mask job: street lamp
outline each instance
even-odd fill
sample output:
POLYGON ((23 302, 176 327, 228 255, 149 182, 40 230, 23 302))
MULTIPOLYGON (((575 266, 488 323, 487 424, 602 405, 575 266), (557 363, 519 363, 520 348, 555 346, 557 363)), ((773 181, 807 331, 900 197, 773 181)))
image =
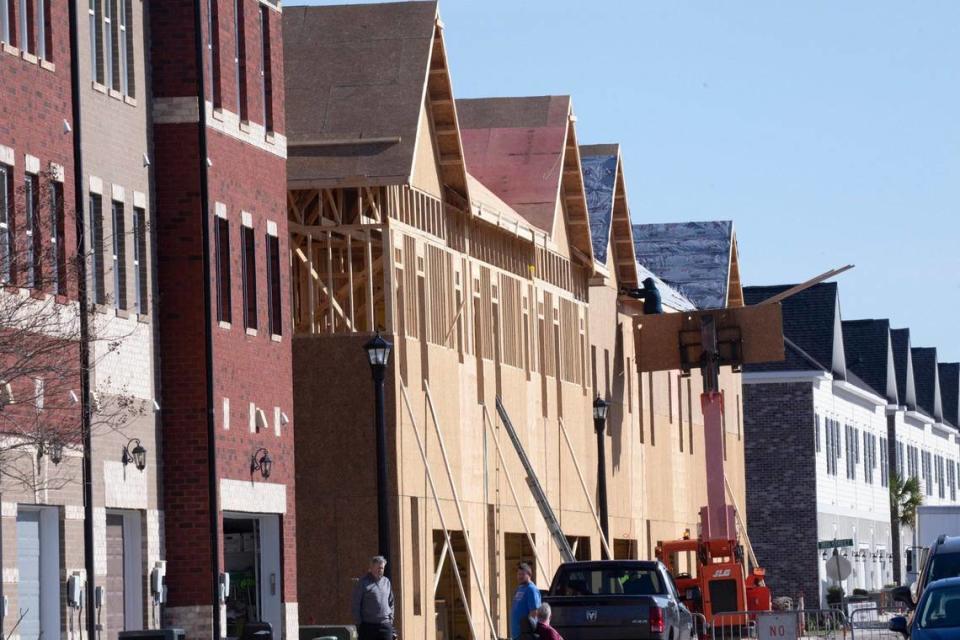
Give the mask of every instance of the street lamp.
POLYGON ((272 458, 269 452, 266 448, 261 447, 251 456, 251 474, 258 470, 260 471, 263 478, 267 480, 270 476, 272 468, 272 458))
POLYGON ((142 445, 139 439, 133 437, 123 448, 121 463, 125 466, 133 462, 138 470, 142 472, 145 468, 146 464, 146 450, 142 445))
MULTIPOLYGON (((598 394, 593 403, 593 416, 598 448, 598 495, 600 523, 604 539, 609 541, 609 530, 607 501, 605 463, 605 442, 604 438, 607 414, 609 405, 598 394)), ((606 547, 602 545, 603 551, 602 558, 607 559, 606 547)))
MULTIPOLYGON (((374 383, 375 401, 375 424, 377 467, 378 546, 380 555, 391 561, 390 546, 390 532, 388 502, 386 424, 385 425, 384 391, 386 372, 392 345, 378 333, 364 345, 370 366, 374 383)), ((389 575, 392 562, 388 562, 385 568, 385 574, 389 575)))

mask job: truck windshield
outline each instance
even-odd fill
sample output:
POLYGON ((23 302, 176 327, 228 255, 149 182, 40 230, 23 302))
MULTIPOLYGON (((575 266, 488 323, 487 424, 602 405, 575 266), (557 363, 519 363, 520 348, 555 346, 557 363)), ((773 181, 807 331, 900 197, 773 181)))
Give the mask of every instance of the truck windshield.
POLYGON ((927 583, 942 579, 960 576, 960 553, 946 553, 942 554, 934 554, 931 559, 931 568, 927 583))
POLYGON ((940 629, 945 628, 960 628, 960 586, 952 586, 932 590, 928 592, 925 603, 920 614, 920 627, 940 629))
POLYGON ((653 569, 579 569, 566 572, 559 577, 555 595, 568 596, 616 595, 657 595, 667 593, 665 585, 660 575, 653 569))

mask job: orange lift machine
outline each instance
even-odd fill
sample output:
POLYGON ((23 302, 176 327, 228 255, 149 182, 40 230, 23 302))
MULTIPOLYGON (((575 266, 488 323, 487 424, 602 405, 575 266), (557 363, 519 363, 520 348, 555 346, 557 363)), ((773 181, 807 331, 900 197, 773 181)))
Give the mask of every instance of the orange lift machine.
MULTIPOLYGON (((781 307, 779 303, 752 306, 689 312, 634 316, 636 359, 639 369, 645 372, 679 370, 688 376, 693 368, 699 368, 703 379, 701 402, 705 431, 707 505, 700 509, 700 534, 692 539, 687 531, 682 539, 657 542, 656 555, 674 574, 678 589, 691 609, 703 614, 709 626, 733 627, 747 624, 746 616, 728 615, 734 612, 770 610, 771 592, 764 582, 764 570, 758 566, 752 554, 747 559, 737 526, 736 508, 728 502, 723 450, 723 401, 718 382, 720 367, 729 366, 738 371, 743 364, 784 360, 781 307), (678 554, 689 552, 697 559, 695 576, 679 574, 675 565, 678 554)), ((626 306, 631 304, 626 295, 620 302, 626 306)))

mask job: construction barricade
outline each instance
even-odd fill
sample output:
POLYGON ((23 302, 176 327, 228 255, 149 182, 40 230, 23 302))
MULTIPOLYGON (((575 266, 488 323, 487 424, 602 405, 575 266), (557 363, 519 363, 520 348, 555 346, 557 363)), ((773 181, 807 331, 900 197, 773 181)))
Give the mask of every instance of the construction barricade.
POLYGON ((850 637, 850 625, 844 612, 838 609, 803 609, 805 610, 728 612, 713 615, 713 624, 707 637, 713 640, 802 640, 807 639, 844 640, 850 637))
POLYGON ((902 636, 898 633, 887 630, 890 618, 900 615, 906 615, 908 609, 898 606, 885 607, 875 606, 859 607, 850 611, 849 619, 850 623, 852 640, 901 640, 902 636))

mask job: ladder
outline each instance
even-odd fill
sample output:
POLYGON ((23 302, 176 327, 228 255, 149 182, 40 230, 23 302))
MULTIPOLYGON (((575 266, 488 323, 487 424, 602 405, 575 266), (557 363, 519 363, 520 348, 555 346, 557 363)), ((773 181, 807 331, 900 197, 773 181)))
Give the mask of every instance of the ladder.
POLYGON ((496 396, 496 407, 498 414, 506 429, 526 473, 526 482, 530 489, 536 503, 564 562, 572 562, 576 560, 573 552, 550 505, 547 497, 540 484, 504 406, 499 396, 496 396))

